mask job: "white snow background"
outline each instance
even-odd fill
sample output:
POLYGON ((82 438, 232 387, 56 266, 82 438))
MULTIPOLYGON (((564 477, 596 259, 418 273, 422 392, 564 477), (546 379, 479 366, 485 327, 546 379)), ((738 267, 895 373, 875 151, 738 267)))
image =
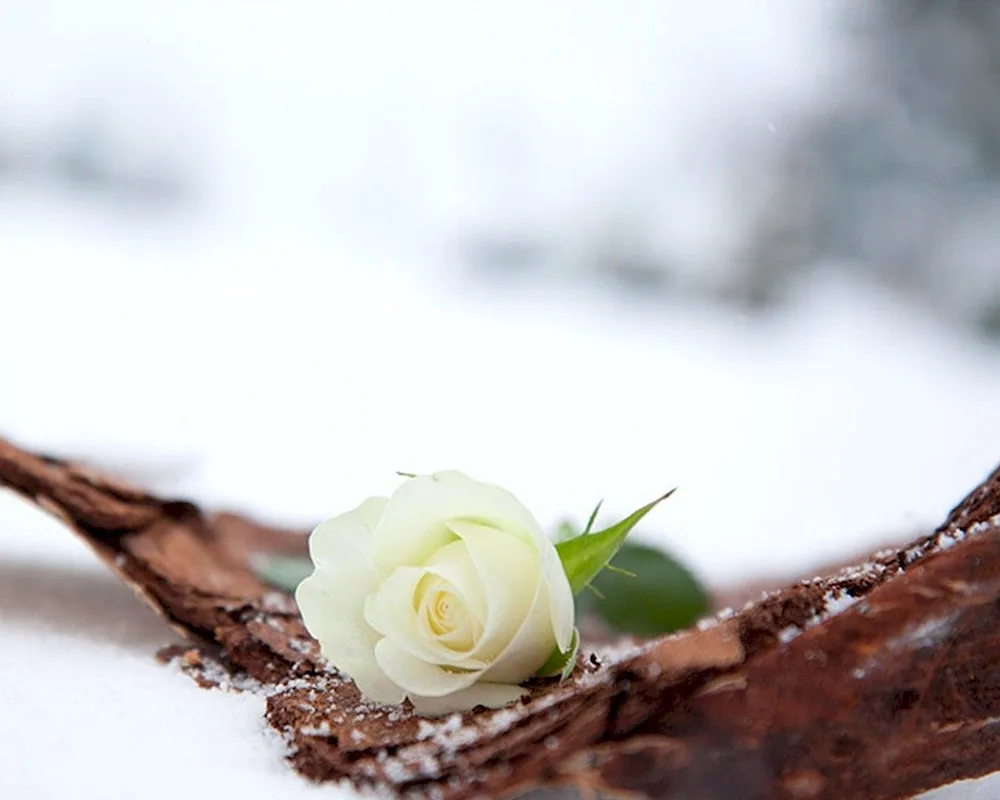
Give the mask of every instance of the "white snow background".
MULTIPOLYGON (((457 468, 510 488, 549 526, 568 513, 581 521, 601 497, 608 521, 677 486, 639 535, 664 544, 714 586, 767 575, 785 580, 933 525, 1000 460, 1000 349, 936 322, 878 289, 817 270, 787 309, 762 319, 681 300, 639 302, 582 282, 545 276, 519 288, 466 281, 448 245, 465 230, 535 226, 555 242, 569 271, 594 222, 638 206, 677 210, 650 230, 658 245, 699 265, 724 264, 748 200, 723 146, 735 128, 749 141, 770 141, 816 98, 836 91, 841 61, 819 3, 718 1, 694 8, 682 3, 468 4, 153 3, 0 3, 0 141, 37 167, 82 96, 115 119, 108 163, 126 176, 165 168, 189 194, 189 204, 166 213, 53 187, 40 166, 0 185, 0 432, 25 445, 97 460, 161 491, 303 527, 396 485, 394 472, 457 468)), ((0 504, 0 797, 108 799, 229 794, 250 798, 351 795, 350 790, 311 787, 291 772, 262 719, 262 699, 204 691, 151 658, 173 635, 57 523, 5 494, 0 504)), ((955 792, 991 796, 989 780, 955 792)))

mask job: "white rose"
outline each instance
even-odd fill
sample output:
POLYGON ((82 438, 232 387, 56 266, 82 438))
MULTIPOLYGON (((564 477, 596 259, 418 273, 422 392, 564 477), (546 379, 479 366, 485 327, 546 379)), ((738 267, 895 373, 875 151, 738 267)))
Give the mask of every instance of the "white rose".
POLYGON ((570 586, 554 547, 528 510, 513 495, 498 487, 477 482, 458 472, 452 471, 409 479, 388 498, 374 496, 357 508, 318 525, 308 541, 315 571, 298 586, 296 597, 306 628, 320 643, 323 656, 355 682, 363 694, 377 703, 398 704, 408 697, 418 713, 435 716, 478 706, 499 707, 517 700, 525 691, 517 684, 533 676, 557 648, 564 653, 570 648, 574 627, 574 606, 570 586))

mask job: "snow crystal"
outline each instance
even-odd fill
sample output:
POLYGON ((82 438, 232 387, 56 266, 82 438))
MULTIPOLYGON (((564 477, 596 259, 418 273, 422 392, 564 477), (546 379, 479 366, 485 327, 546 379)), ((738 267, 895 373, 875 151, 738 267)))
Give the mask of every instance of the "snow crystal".
POLYGON ((787 643, 793 640, 802 632, 836 615, 858 603, 859 599, 841 590, 834 590, 825 594, 822 600, 823 610, 809 618, 800 626, 792 625, 781 630, 778 635, 779 641, 787 643))
POLYGON ((445 753, 453 753, 478 739, 478 729, 473 725, 465 726, 463 715, 456 713, 449 716, 442 722, 432 722, 422 718, 418 724, 417 740, 432 739, 445 753))
POLYGON ((514 706, 498 710, 492 714, 484 727, 489 735, 494 736, 501 734, 512 727, 516 724, 524 719, 524 712, 522 706, 519 704, 514 706))
POLYGON ((305 736, 318 737, 328 737, 332 735, 332 731, 329 722, 324 719, 320 724, 313 726, 304 726, 300 728, 300 733, 305 736))
MULTIPOLYGON (((966 535, 977 535, 996 527, 1000 527, 1000 513, 987 520, 979 522, 970 527, 966 535)), ((958 530, 955 535, 961 532, 958 530)))
POLYGON ((965 532, 961 530, 956 530, 951 532, 942 534, 938 539, 936 548, 940 551, 945 551, 964 540, 966 536, 965 532))
POLYGON ((289 648, 301 654, 309 655, 314 652, 315 646, 311 641, 305 639, 293 638, 288 641, 289 648))
POLYGON ((791 641, 799 635, 801 631, 797 626, 790 626, 780 631, 778 637, 780 642, 787 643, 791 641))
POLYGON ((935 646, 948 637, 952 631, 955 623, 961 615, 959 611, 941 617, 928 619, 919 624, 908 629, 899 636, 892 639, 886 645, 888 649, 893 650, 909 649, 907 650, 921 649, 935 646))
POLYGON ((739 612, 733 608, 727 607, 717 612, 712 616, 703 618, 697 621, 696 626, 698 630, 705 631, 719 624, 719 623, 735 617, 739 612))
POLYGON ((293 599, 288 595, 284 593, 276 591, 270 591, 263 595, 261 599, 261 608, 265 611, 272 614, 293 615, 298 613, 297 607, 293 599))

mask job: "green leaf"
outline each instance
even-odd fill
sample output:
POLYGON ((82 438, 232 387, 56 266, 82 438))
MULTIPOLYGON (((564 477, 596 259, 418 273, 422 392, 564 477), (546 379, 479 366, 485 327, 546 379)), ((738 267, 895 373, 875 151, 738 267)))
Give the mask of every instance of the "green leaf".
POLYGON ((556 544, 556 549, 574 595, 576 595, 595 578, 614 557, 628 535, 638 523, 661 502, 673 494, 671 490, 618 523, 600 532, 584 534, 556 544))
POLYGON ((588 593, 578 598, 577 607, 579 613, 593 613, 600 617, 617 631, 642 636, 653 636, 687 628, 709 610, 709 599, 705 589, 693 574, 676 560, 659 549, 630 543, 623 546, 612 562, 613 566, 634 573, 634 577, 627 577, 615 571, 605 570, 592 583, 605 597, 599 598, 588 593))
POLYGON ((275 588, 289 593, 293 593, 301 581, 313 572, 313 565, 309 557, 270 556, 259 560, 253 567, 256 576, 263 582, 275 588))
POLYGON ((575 667, 577 654, 580 642, 578 629, 574 628, 572 639, 568 651, 563 652, 556 648, 545 663, 536 673, 539 677, 550 677, 560 675, 560 680, 564 680, 569 677, 575 667))

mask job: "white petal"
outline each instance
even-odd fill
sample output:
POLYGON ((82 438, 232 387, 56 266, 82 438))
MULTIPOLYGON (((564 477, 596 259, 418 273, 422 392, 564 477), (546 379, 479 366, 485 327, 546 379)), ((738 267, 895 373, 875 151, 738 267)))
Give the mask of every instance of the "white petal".
POLYGON ((454 519, 469 519, 507 530, 528 541, 544 535, 530 512, 510 493, 499 487, 475 481, 455 470, 409 479, 394 492, 374 532, 376 540, 375 557, 381 567, 387 569, 399 565, 420 566, 436 551, 455 539, 445 522, 454 519))
POLYGON ((528 615, 540 578, 535 550, 531 545, 504 532, 471 521, 453 520, 448 524, 454 532, 462 538, 475 565, 486 604, 486 619, 481 641, 470 655, 489 663, 507 648, 528 615))
POLYGON ((306 628, 319 642, 322 654, 339 670, 352 678, 364 694, 376 702, 399 703, 403 693, 385 677, 374 658, 374 646, 381 636, 368 625, 364 618, 365 598, 376 589, 377 581, 372 560, 372 528, 381 514, 387 498, 374 497, 366 500, 356 508, 320 524, 312 533, 309 540, 310 554, 316 566, 314 573, 297 587, 296 597, 306 628))
POLYGON ((375 656, 383 672, 395 683, 404 689, 408 695, 418 695, 430 697, 438 697, 464 689, 476 681, 482 671, 459 672, 448 670, 425 661, 411 654, 386 637, 376 645, 375 656))
POLYGON ((363 501, 354 511, 370 532, 374 530, 384 512, 386 506, 388 502, 388 498, 383 496, 372 496, 363 501))
POLYGON ((473 613, 461 595, 448 580, 428 571, 421 580, 418 586, 418 594, 423 594, 420 598, 416 616, 422 634, 426 639, 434 641, 457 653, 468 654, 476 645, 479 640, 483 627, 482 623, 473 613))
POLYGON ((349 569, 353 563, 363 559, 371 563, 372 553, 371 542, 372 532, 382 514, 387 502, 387 497, 372 497, 365 500, 356 508, 327 520, 316 527, 311 534, 309 540, 310 557, 316 566, 326 566, 349 569))
POLYGON ((483 680, 502 683, 517 683, 532 677, 551 655, 556 644, 552 628, 548 605, 548 593, 545 585, 539 584, 529 612, 526 616, 521 627, 505 649, 494 660, 492 665, 483 675, 483 680))
POLYGON ((440 716, 469 710, 478 705, 490 708, 501 708, 528 694, 521 686, 491 683, 476 683, 464 690, 441 697, 432 697, 410 696, 410 700, 414 707, 416 713, 426 716, 440 716))
POLYGON ((485 664, 462 653, 457 653, 446 646, 424 635, 424 627, 418 618, 414 601, 417 585, 429 571, 414 567, 399 567, 364 602, 364 618, 371 627, 416 658, 429 663, 483 669, 485 664))
POLYGON ((331 572, 319 569, 300 583, 296 591, 296 598, 305 625, 310 634, 319 641, 322 654, 339 670, 352 678, 364 695, 373 701, 392 705, 402 701, 403 693, 382 671, 375 658, 374 649, 381 636, 368 625, 364 618, 365 597, 374 589, 374 577, 369 568, 347 573, 331 572))
POLYGON ((455 588, 479 622, 485 624, 487 613, 486 603, 481 582, 474 562, 469 553, 467 545, 460 540, 445 546, 426 562, 426 570, 448 580, 455 588))
POLYGON ((575 609, 572 591, 557 552, 551 541, 546 538, 538 543, 539 551, 539 568, 548 591, 548 605, 550 620, 556 641, 561 652, 566 652, 571 645, 575 623, 575 609))

